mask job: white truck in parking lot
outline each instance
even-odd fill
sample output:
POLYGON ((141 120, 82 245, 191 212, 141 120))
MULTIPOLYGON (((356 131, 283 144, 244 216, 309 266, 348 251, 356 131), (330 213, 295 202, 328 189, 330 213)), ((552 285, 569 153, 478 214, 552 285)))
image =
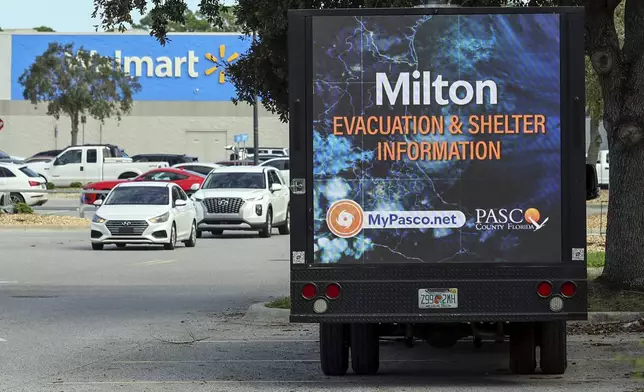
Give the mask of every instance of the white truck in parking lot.
POLYGON ((113 157, 109 146, 99 145, 70 146, 63 151, 51 162, 35 162, 27 165, 30 169, 45 177, 47 181, 57 186, 68 186, 75 182, 87 183, 110 180, 133 178, 152 169, 170 166, 165 162, 132 162, 132 158, 113 157))

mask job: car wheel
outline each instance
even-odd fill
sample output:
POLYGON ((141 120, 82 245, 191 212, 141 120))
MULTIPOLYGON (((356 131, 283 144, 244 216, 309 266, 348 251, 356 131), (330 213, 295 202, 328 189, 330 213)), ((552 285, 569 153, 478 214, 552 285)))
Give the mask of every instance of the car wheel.
POLYGON ((23 196, 19 193, 11 193, 9 198, 10 200, 11 205, 16 205, 20 203, 25 203, 25 200, 23 196))
POLYGON ((191 231, 189 239, 186 241, 184 243, 186 247, 194 247, 196 246, 197 234, 196 224, 197 223, 193 222, 191 231))
POLYGON ((282 235, 286 235, 290 234, 290 206, 288 206, 287 209, 286 215, 286 219, 285 223, 281 226, 279 228, 279 234, 282 235))
POLYGON ((267 238, 271 237, 272 231, 273 225, 272 227, 272 222, 273 218, 272 209, 269 208, 267 212, 267 216, 266 221, 264 228, 259 231, 259 236, 262 238, 267 238))
POLYGON ((104 246, 103 244, 99 243, 92 243, 91 245, 93 250, 103 250, 104 246))
POLYGON ((120 244, 116 244, 117 248, 125 248, 126 246, 126 244, 118 243, 120 244))
POLYGON ((167 250, 174 250, 176 246, 177 237, 176 230, 176 225, 173 223, 171 230, 169 243, 164 244, 164 248, 167 250))

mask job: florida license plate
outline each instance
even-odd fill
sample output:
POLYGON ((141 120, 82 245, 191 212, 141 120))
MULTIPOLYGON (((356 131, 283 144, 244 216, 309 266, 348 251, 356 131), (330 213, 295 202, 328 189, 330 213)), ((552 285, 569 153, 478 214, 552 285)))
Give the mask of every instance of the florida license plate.
POLYGON ((429 309, 452 308, 458 308, 458 290, 454 287, 449 289, 419 289, 418 294, 418 305, 420 309, 429 309))

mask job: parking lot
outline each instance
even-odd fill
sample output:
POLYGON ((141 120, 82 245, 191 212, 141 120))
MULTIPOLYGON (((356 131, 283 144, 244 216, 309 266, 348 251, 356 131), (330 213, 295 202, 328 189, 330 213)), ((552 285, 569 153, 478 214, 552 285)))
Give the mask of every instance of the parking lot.
POLYGON ((581 390, 588 391, 634 391, 640 384, 631 377, 628 364, 619 359, 617 355, 644 355, 636 335, 570 336, 569 369, 565 377, 539 376, 512 376, 507 369, 507 346, 489 343, 477 351, 466 341, 453 350, 439 351, 419 343, 414 349, 406 349, 403 344, 383 343, 381 374, 371 378, 357 377, 327 378, 320 373, 317 352, 317 327, 309 325, 252 325, 241 319, 250 304, 287 294, 288 290, 288 235, 261 239, 253 233, 201 238, 195 248, 178 247, 173 251, 143 247, 129 247, 123 250, 110 247, 100 252, 91 251, 85 230, 35 231, 31 230, 0 230, 0 369, 0 391, 248 391, 342 390, 417 391, 425 390, 448 391, 484 390, 507 391, 581 390))

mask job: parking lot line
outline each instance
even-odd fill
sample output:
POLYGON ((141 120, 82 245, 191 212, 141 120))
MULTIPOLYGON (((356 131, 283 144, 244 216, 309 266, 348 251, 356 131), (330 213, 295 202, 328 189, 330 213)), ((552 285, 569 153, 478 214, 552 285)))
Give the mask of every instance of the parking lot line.
POLYGON ((151 265, 155 265, 171 263, 176 262, 176 260, 150 260, 152 261, 147 261, 135 263, 134 265, 144 265, 146 266, 151 265))
POLYGON ((0 338, 0 342, 5 342, 8 341, 2 338, 0 338))

